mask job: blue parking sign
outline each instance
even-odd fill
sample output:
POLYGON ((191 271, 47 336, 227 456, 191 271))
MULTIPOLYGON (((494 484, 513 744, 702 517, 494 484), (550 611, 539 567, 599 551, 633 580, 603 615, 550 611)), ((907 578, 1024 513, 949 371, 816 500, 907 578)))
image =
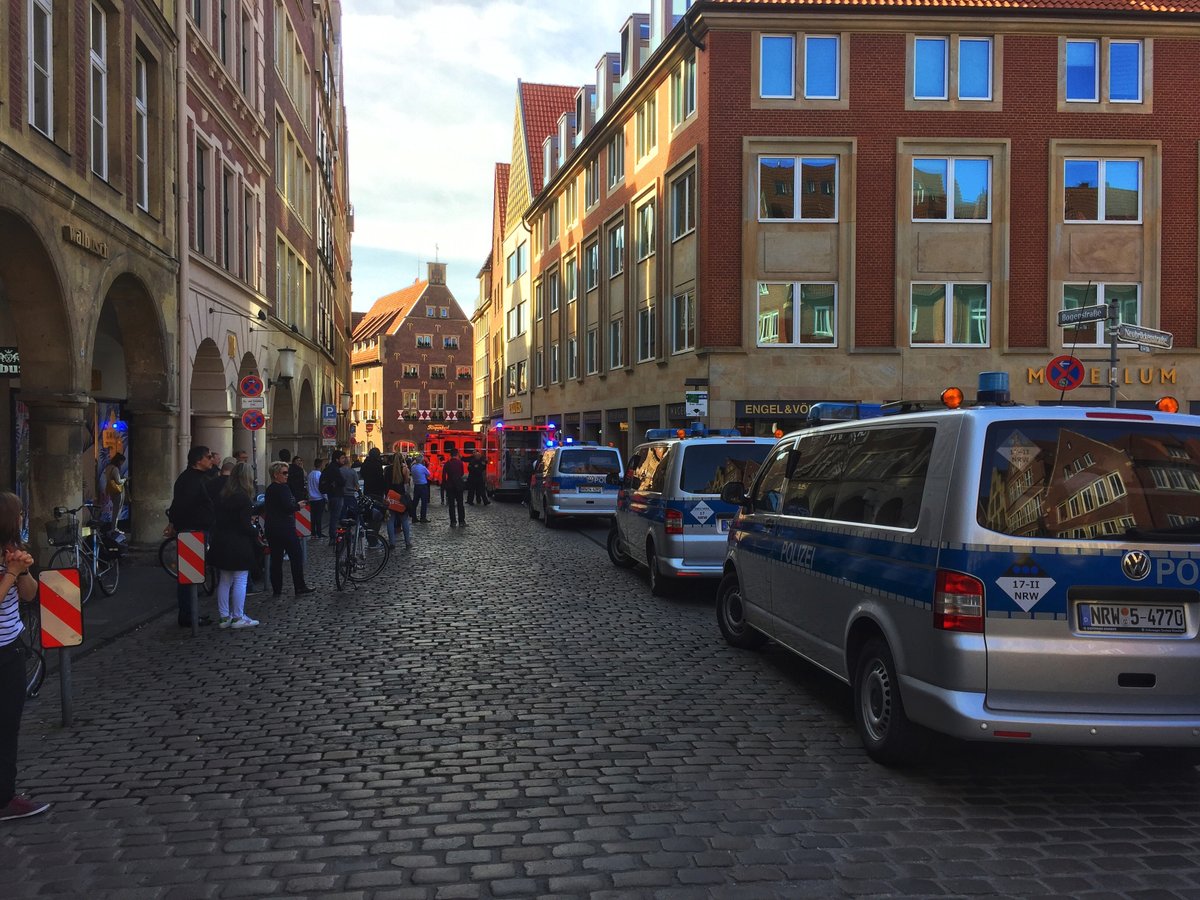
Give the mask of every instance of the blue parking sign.
POLYGON ((337 414, 335 406, 332 404, 323 404, 321 415, 322 419, 336 419, 337 414))

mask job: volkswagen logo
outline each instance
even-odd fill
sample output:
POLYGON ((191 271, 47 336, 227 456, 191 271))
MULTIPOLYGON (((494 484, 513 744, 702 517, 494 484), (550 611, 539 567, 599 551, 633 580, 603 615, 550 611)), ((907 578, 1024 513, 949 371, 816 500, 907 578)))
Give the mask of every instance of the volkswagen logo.
POLYGON ((1126 577, 1135 581, 1141 581, 1149 575, 1151 567, 1151 560, 1149 555, 1141 550, 1132 550, 1125 554, 1121 563, 1122 570, 1126 577))

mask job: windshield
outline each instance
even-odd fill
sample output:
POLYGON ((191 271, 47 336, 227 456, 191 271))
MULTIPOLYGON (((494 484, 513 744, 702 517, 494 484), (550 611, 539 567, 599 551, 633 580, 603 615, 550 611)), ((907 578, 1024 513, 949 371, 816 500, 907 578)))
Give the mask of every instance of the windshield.
POLYGON ((620 475, 619 455, 614 451, 608 450, 563 449, 559 463, 559 470, 561 474, 575 474, 620 475))
POLYGON ((726 483, 739 482, 747 486, 754 480, 760 465, 773 447, 767 443, 685 444, 680 483, 681 490, 688 493, 718 495, 726 483))
POLYGON ((977 519, 986 528, 1012 536, 1060 538, 1076 540, 1114 540, 1127 535, 1165 541, 1194 540, 1200 526, 1200 428, 1147 422, 1088 420, 1065 422, 1009 422, 993 424, 988 430, 981 478, 977 519))

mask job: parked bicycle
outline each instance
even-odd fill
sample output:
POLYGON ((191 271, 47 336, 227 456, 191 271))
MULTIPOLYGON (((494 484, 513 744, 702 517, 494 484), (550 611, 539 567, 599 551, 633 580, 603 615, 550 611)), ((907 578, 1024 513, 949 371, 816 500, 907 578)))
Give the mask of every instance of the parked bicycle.
POLYGON ((19 603, 19 611, 24 628, 18 639, 21 645, 21 650, 25 657, 25 672, 26 696, 32 699, 38 695, 46 674, 46 662, 41 640, 40 607, 37 601, 26 603, 19 603))
POLYGON ((380 531, 388 513, 385 505, 360 494, 357 499, 355 515, 340 520, 335 533, 335 588, 340 591, 348 583, 360 583, 368 581, 380 573, 390 557, 391 545, 380 531))
POLYGON ((51 558, 49 568, 75 568, 79 571, 81 604, 85 604, 90 600, 96 585, 105 596, 111 596, 116 590, 120 574, 120 560, 123 550, 121 542, 114 534, 102 532, 96 521, 96 507, 92 502, 85 502, 76 508, 56 507, 54 511, 55 520, 46 524, 48 544, 59 548, 51 558), (87 510, 88 523, 80 525, 80 512, 87 510))

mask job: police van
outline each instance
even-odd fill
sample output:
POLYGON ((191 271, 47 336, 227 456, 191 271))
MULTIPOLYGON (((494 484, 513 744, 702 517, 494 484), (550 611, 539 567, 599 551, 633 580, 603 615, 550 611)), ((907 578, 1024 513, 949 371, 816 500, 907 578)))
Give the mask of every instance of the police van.
POLYGON ((597 516, 611 516, 615 510, 620 480, 624 471, 619 450, 614 447, 601 446, 593 442, 585 443, 572 442, 568 439, 563 444, 545 449, 530 478, 529 516, 532 520, 541 517, 547 527, 553 528, 566 516, 592 517, 597 516))
POLYGON ((976 406, 963 408, 960 391, 947 391, 943 410, 905 413, 802 430, 781 438, 753 483, 727 485, 723 497, 738 504, 717 601, 718 625, 729 644, 750 649, 770 638, 851 685, 856 725, 869 756, 888 765, 919 758, 930 730, 976 741, 1144 749, 1172 762, 1200 763, 1200 419, 1187 415, 1109 408, 1013 406, 1001 372, 990 376, 976 406))
POLYGON ((726 483, 750 481, 776 441, 772 437, 745 437, 735 430, 708 431, 698 424, 689 429, 651 429, 646 432, 646 442, 638 446, 630 459, 608 539, 609 559, 617 566, 632 567, 640 563, 648 568, 651 593, 662 596, 677 578, 721 576, 730 525, 737 507, 719 496, 726 483))

